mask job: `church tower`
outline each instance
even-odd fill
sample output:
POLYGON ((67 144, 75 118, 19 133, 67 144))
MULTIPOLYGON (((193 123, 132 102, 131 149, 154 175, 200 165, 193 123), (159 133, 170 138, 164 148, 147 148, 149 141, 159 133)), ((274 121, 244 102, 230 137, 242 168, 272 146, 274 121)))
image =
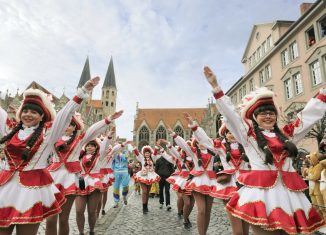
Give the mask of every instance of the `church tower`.
POLYGON ((105 78, 102 89, 102 99, 103 115, 104 117, 113 114, 116 110, 117 92, 114 69, 112 57, 111 57, 108 69, 105 78))
MULTIPOLYGON (((83 86, 87 81, 91 79, 90 68, 88 55, 87 58, 85 62, 83 70, 78 84, 77 89, 83 86)), ((92 93, 90 93, 89 98, 90 101, 92 98, 92 93)))

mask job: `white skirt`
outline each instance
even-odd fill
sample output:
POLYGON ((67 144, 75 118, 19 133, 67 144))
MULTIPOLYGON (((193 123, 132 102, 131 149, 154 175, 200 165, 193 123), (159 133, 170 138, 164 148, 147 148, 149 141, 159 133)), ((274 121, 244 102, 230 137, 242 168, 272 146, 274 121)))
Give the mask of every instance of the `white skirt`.
POLYGON ((19 181, 18 172, 15 172, 11 179, 6 183, 0 187, 0 227, 7 227, 13 224, 23 224, 40 223, 46 218, 61 212, 61 206, 65 201, 65 197, 56 187, 53 183, 40 187, 31 187, 23 186, 19 181))

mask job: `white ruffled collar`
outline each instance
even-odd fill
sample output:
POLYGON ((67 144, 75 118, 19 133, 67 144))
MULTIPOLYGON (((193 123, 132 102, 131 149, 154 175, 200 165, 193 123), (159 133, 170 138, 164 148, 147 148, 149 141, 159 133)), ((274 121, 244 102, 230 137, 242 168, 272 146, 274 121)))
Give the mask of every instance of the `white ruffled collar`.
POLYGON ((34 134, 35 129, 38 128, 39 125, 30 127, 26 127, 25 125, 22 125, 23 129, 20 129, 18 133, 18 137, 20 140, 24 140, 28 138, 33 132, 34 134))

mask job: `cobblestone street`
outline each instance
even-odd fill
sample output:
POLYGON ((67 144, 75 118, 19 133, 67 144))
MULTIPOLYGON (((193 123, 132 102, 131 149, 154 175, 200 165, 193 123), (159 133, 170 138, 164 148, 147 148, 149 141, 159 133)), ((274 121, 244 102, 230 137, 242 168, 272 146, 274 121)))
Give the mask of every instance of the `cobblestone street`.
MULTIPOLYGON (((141 195, 137 195, 133 192, 130 196, 127 206, 122 206, 118 214, 112 214, 115 218, 114 220, 107 229, 99 228, 96 234, 100 235, 105 234, 127 235, 136 234, 140 235, 145 234, 177 234, 197 234, 196 215, 196 208, 195 206, 190 218, 193 225, 192 229, 188 231, 183 228, 183 220, 177 218, 176 199, 176 195, 172 190, 171 195, 171 202, 172 210, 167 212, 166 208, 159 209, 159 198, 149 198, 149 213, 143 216, 142 210, 141 195)), ((231 229, 224 210, 222 201, 215 200, 213 206, 211 220, 208 232, 208 234, 231 234, 231 229)), ((111 211, 116 209, 112 209, 111 211)))
MULTIPOLYGON (((130 185, 131 191, 128 198, 128 205, 120 204, 119 208, 113 208, 112 186, 109 188, 108 195, 108 201, 106 207, 106 215, 100 217, 96 225, 95 232, 96 235, 135 235, 146 235, 150 234, 157 235, 193 235, 197 234, 196 213, 197 211, 196 204, 191 214, 190 219, 193 225, 190 231, 185 230, 183 227, 183 219, 178 219, 176 205, 176 194, 171 189, 171 202, 172 210, 168 212, 164 206, 163 210, 159 208, 159 198, 149 198, 149 213, 145 215, 142 212, 141 195, 136 194, 130 185)), ((210 224, 207 235, 227 235, 231 234, 231 228, 221 201, 215 198, 213 205, 210 224)), ((69 220, 70 226, 70 234, 74 235, 78 235, 79 233, 77 228, 75 206, 73 206, 69 220)), ((40 227, 38 234, 43 235, 45 234, 45 222, 43 222, 40 227)), ((85 235, 89 233, 87 218, 87 212, 85 212, 86 221, 85 226, 85 235)))

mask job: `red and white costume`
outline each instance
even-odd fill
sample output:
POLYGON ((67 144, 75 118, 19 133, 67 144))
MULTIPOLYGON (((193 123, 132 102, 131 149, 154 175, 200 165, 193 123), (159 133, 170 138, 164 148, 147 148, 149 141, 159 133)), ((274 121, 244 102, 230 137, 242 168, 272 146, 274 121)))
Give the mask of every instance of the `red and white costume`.
POLYGON ((99 144, 100 140, 95 140, 93 141, 97 143, 97 151, 95 155, 91 154, 85 154, 80 161, 81 161, 81 165, 82 169, 81 175, 83 176, 85 183, 85 188, 86 189, 82 190, 78 187, 77 192, 78 195, 82 195, 83 196, 91 194, 93 191, 98 190, 103 191, 104 187, 102 182, 103 174, 100 172, 103 158, 106 158, 110 145, 112 139, 111 137, 107 137, 100 143, 99 144))
POLYGON ((102 192, 106 192, 108 189, 113 183, 115 179, 114 176, 114 172, 112 168, 113 156, 108 156, 108 158, 104 165, 104 166, 100 171, 103 175, 102 181, 104 188, 102 191, 102 192))
MULTIPOLYGON (((43 219, 61 212, 60 206, 65 202, 65 198, 55 186, 52 177, 46 168, 48 156, 52 153, 55 142, 62 136, 62 134, 69 124, 72 116, 79 107, 82 100, 87 95, 81 90, 78 91, 78 95, 68 102, 55 118, 55 112, 51 103, 42 91, 35 89, 29 89, 24 92, 24 102, 29 99, 42 102, 36 102, 40 106, 45 106, 44 117, 51 116, 45 120, 50 121, 54 119, 54 123, 46 122, 43 131, 31 150, 30 157, 25 162, 22 158, 22 153, 26 148, 27 141, 37 127, 24 128, 18 131, 11 139, 7 141, 4 151, 6 156, 6 168, 0 172, 0 227, 7 227, 13 224, 21 224, 40 223, 43 219)), ((0 115, 0 125, 5 125, 6 117, 0 115)), ((17 112, 18 120, 22 109, 22 105, 17 112)), ((8 133, 0 133, 4 136, 8 133)))
POLYGON ((141 163, 142 167, 141 171, 137 172, 135 178, 135 180, 141 183, 143 183, 147 185, 151 185, 152 183, 159 182, 160 178, 160 176, 155 172, 154 167, 154 162, 157 158, 157 150, 154 150, 154 154, 152 154, 153 152, 150 146, 144 146, 142 149, 142 154, 139 153, 138 149, 134 148, 134 153, 136 154, 137 160, 141 163), (151 157, 145 157, 143 153, 147 150, 151 151, 151 157))
POLYGON ((185 185, 189 176, 191 170, 193 169, 194 165, 192 158, 187 156, 184 152, 180 154, 175 147, 168 143, 167 148, 167 149, 170 154, 169 156, 166 152, 162 153, 162 156, 171 163, 175 165, 176 165, 177 169, 166 181, 170 183, 172 185, 172 189, 177 192, 186 194, 187 195, 191 195, 191 191, 185 189, 185 185))
MULTIPOLYGON (((262 131, 268 143, 269 148, 273 154, 274 165, 265 164, 265 154, 258 146, 256 138, 251 124, 247 115, 249 111, 253 112, 253 106, 267 100, 260 99, 271 93, 266 89, 261 88, 255 91, 255 94, 250 94, 243 99, 245 99, 242 110, 242 119, 237 113, 230 100, 218 87, 214 92, 217 107, 226 120, 228 128, 235 137, 238 142, 242 144, 249 159, 252 170, 248 173, 240 174, 238 180, 243 186, 230 200, 226 206, 226 208, 232 215, 240 218, 252 224, 261 226, 266 230, 275 230, 280 229, 285 231, 290 234, 305 233, 309 233, 314 231, 324 225, 324 221, 310 203, 302 191, 308 187, 292 166, 292 158, 287 157, 287 152, 283 151, 283 145, 274 132, 262 131)), ((311 99, 303 110, 299 113, 296 121, 285 128, 287 134, 292 137, 291 141, 296 144, 304 137, 311 128, 315 122, 322 118, 326 109, 326 91, 321 94, 319 94, 316 99, 311 99)), ((273 93, 268 96, 272 99, 273 93)))
MULTIPOLYGON (((82 168, 79 160, 79 156, 83 146, 87 143, 92 140, 107 128, 107 125, 112 122, 107 118, 96 123, 87 129, 87 131, 82 133, 75 138, 74 141, 67 146, 65 150, 61 151, 54 151, 53 162, 48 168, 54 180, 55 184, 61 192, 65 195, 76 195, 77 193, 78 174, 81 172, 82 168)), ((59 145, 70 139, 70 137, 62 136, 60 140, 55 145, 59 145)))
MULTIPOLYGON (((242 173, 246 173, 250 171, 249 165, 250 164, 241 159, 241 154, 239 149, 239 145, 237 142, 229 144, 231 149, 230 152, 231 158, 229 162, 226 159, 227 154, 225 146, 222 141, 218 140, 214 140, 214 142, 209 138, 203 129, 199 127, 195 122, 191 127, 194 135, 196 139, 197 139, 199 143, 204 145, 211 150, 217 153, 221 160, 222 165, 224 170, 218 173, 222 174, 223 173, 233 175, 229 183, 229 188, 223 192, 227 194, 224 196, 228 199, 233 196, 238 189, 236 182, 237 182, 237 177, 242 173)), ((220 134, 222 137, 223 135, 221 132, 220 134)), ((224 130, 220 130, 220 132, 222 131, 224 130)))
POLYGON ((106 192, 108 189, 113 183, 115 181, 114 172, 112 168, 112 163, 116 154, 123 146, 122 144, 116 144, 112 149, 110 145, 108 152, 107 157, 102 158, 100 163, 102 167, 100 171, 103 175, 102 182, 104 189, 100 191, 102 192, 106 192))
POLYGON ((198 158, 196 153, 190 147, 182 137, 175 135, 173 137, 177 145, 186 152, 187 156, 191 157, 193 161, 194 165, 193 169, 191 170, 190 174, 194 176, 192 179, 187 181, 184 187, 186 191, 195 191, 205 195, 222 199, 226 199, 226 191, 230 189, 227 188, 230 186, 229 183, 222 185, 216 181, 216 174, 213 170, 214 158, 211 154, 206 151, 208 150, 201 150, 202 166, 198 166, 198 158))

